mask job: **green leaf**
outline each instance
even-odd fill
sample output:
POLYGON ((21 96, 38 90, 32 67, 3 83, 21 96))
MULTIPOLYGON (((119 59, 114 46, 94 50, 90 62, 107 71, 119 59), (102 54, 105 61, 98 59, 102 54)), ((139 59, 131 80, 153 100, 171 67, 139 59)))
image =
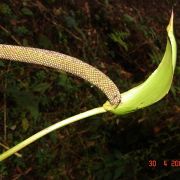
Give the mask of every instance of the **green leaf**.
POLYGON ((169 24, 167 28, 167 35, 168 33, 167 41, 166 50, 163 58, 157 69, 153 72, 145 82, 134 88, 133 88, 126 92, 122 94, 122 98, 121 102, 118 106, 117 108, 113 108, 108 101, 103 106, 105 109, 110 111, 114 113, 115 114, 126 114, 137 110, 148 106, 158 101, 164 97, 168 92, 171 86, 172 81, 175 67, 176 63, 176 60, 177 50, 175 38, 173 32, 173 14, 172 12, 171 18, 169 24))
POLYGON ((20 27, 15 27, 14 31, 19 35, 21 36, 26 35, 28 35, 32 33, 24 26, 18 26, 20 27))
POLYGON ((129 32, 114 32, 110 34, 110 38, 115 42, 119 44, 121 46, 127 51, 128 51, 128 45, 125 41, 125 39, 129 36, 129 32))
POLYGON ((48 37, 42 34, 40 34, 38 38, 38 43, 40 47, 47 49, 53 49, 53 45, 51 41, 50 41, 48 37))
POLYGON ((9 88, 7 90, 7 95, 12 98, 12 100, 16 103, 16 107, 22 110, 22 111, 29 112, 34 119, 37 119, 39 115, 39 98, 32 94, 31 92, 27 91, 22 91, 18 89, 14 86, 13 85, 10 89, 10 85, 9 88))
POLYGON ((0 67, 4 67, 4 62, 0 61, 0 67))
POLYGON ((9 15, 13 14, 12 13, 12 12, 8 4, 5 3, 1 3, 0 6, 0 14, 9 15))
POLYGON ((35 84, 32 88, 34 92, 39 92, 44 93, 50 86, 50 84, 48 83, 41 83, 39 84, 35 84))
POLYGON ((22 127, 25 132, 27 131, 29 127, 29 123, 27 119, 28 118, 23 118, 22 121, 22 127))
POLYGON ((21 10, 23 14, 29 16, 33 16, 34 15, 32 11, 28 8, 22 8, 21 10))
POLYGON ((67 16, 64 18, 66 23, 68 27, 69 28, 76 28, 78 25, 76 20, 75 17, 71 16, 67 16))

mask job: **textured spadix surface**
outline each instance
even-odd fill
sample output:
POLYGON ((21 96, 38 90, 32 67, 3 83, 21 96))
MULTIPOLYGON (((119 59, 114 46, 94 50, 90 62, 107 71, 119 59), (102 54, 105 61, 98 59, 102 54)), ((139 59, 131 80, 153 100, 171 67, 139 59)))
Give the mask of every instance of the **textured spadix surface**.
POLYGON ((28 63, 37 64, 53 68, 67 72, 82 78, 87 81, 99 88, 107 97, 112 106, 116 106, 120 103, 120 99, 121 99, 119 90, 110 78, 96 68, 76 58, 60 53, 52 51, 34 48, 9 45, 0 44, 0 58, 8 60, 18 61, 28 63))

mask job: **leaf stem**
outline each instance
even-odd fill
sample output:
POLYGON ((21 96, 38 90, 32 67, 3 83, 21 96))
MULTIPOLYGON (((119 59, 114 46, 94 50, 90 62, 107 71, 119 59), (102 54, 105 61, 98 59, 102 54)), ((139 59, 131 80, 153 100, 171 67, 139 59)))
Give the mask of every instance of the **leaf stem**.
POLYGON ((66 119, 52 125, 44 129, 33 135, 27 139, 21 142, 15 146, 1 154, 0 157, 0 161, 2 161, 15 153, 28 145, 42 137, 51 132, 65 126, 70 124, 72 123, 80 120, 97 114, 104 113, 107 111, 102 107, 98 107, 79 114, 66 119))

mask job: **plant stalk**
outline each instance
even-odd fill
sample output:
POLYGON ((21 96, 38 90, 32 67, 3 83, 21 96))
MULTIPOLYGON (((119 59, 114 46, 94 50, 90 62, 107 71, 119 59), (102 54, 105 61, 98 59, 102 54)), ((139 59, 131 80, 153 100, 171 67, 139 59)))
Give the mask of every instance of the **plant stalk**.
POLYGON ((104 113, 107 111, 102 107, 98 107, 79 114, 66 119, 52 125, 48 127, 33 135, 27 139, 18 144, 10 149, 6 151, 0 155, 0 161, 2 161, 4 160, 18 151, 35 141, 49 133, 60 128, 70 124, 72 123, 88 117, 98 114, 104 113))

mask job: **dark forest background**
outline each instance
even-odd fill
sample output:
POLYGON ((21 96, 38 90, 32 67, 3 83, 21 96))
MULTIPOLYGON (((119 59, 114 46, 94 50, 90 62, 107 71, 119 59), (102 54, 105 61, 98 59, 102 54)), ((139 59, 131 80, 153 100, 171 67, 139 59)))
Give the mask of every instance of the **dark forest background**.
MULTIPOLYGON (((175 16, 175 33, 178 45, 180 47, 180 4, 178 0, 153 0, 149 1, 135 0, 41 0, 13 0, 6 1, 0 0, 0 43, 36 47, 53 50, 79 58, 98 68, 109 76, 117 85, 122 93, 144 80, 158 65, 164 52, 166 43, 166 27, 169 21, 171 10, 173 5, 175 16)), ((5 180, 9 179, 13 180, 18 179, 79 180, 77 179, 97 180, 166 179, 180 179, 180 155, 180 79, 180 64, 178 51, 177 65, 172 87, 168 95, 161 101, 145 109, 123 116, 116 116, 109 113, 95 116, 68 126, 48 135, 19 152, 22 158, 15 155, 0 163, 0 179, 5 180), (156 160, 156 166, 150 168, 149 163, 156 160), (177 166, 173 166, 174 160, 178 160, 177 166)), ((102 105, 106 100, 104 95, 85 81, 65 73, 60 73, 48 68, 35 65, 3 61, 0 62, 0 152, 5 150, 2 144, 11 147, 47 126, 71 116, 102 105)))

